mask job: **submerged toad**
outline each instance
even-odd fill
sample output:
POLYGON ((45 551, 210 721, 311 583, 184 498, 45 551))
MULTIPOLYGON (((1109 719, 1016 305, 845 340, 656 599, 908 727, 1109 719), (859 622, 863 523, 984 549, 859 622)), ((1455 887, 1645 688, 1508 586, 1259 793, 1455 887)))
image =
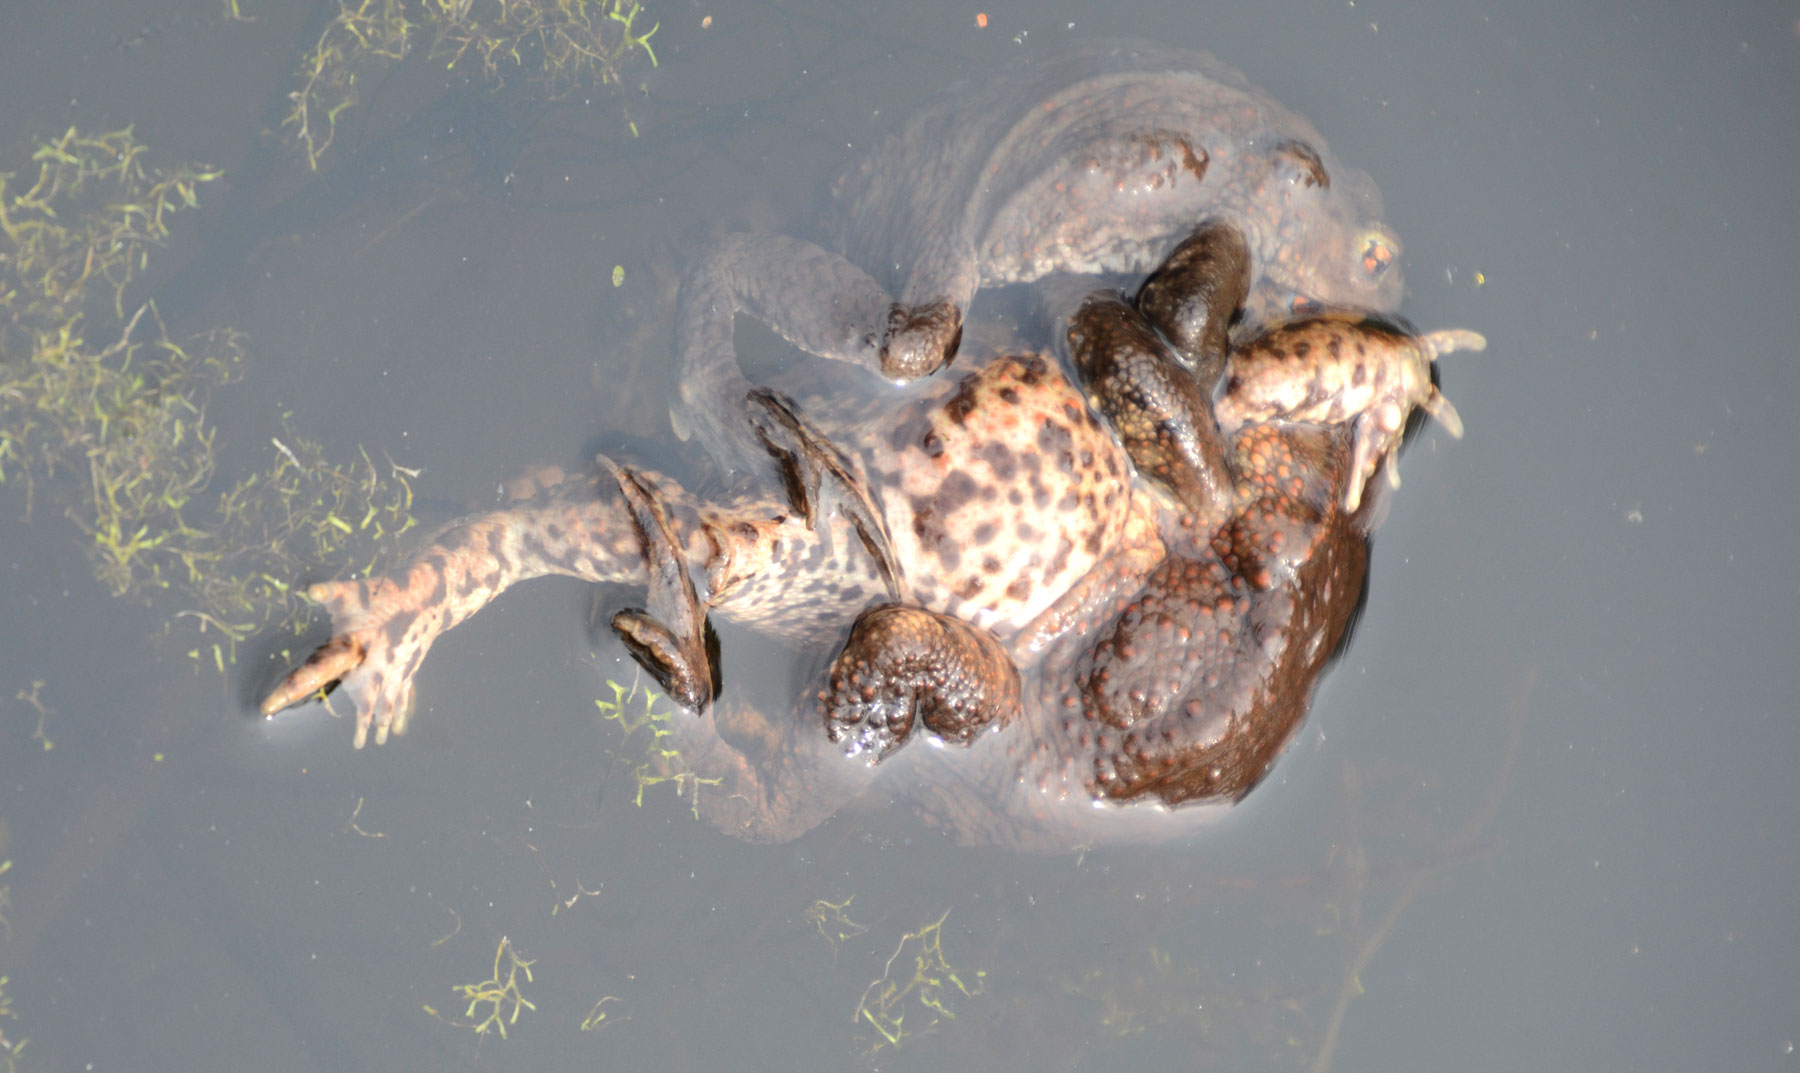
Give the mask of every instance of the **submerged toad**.
MULTIPOLYGON (((1346 353, 1376 373, 1440 349, 1387 325, 1341 317, 1311 317, 1245 342, 1223 362, 1224 404, 1237 404, 1241 427, 1221 435, 1208 392, 1176 419, 1223 464, 1219 498, 1196 512, 1135 475, 1131 454, 1049 355, 1001 352, 967 360, 956 374, 910 386, 879 420, 823 428, 844 467, 836 477, 870 499, 882 530, 876 538, 847 510, 820 510, 810 523, 788 495, 706 504, 661 476, 622 467, 568 483, 528 504, 465 519, 389 576, 315 586, 311 595, 331 610, 336 635, 264 702, 271 713, 336 680, 355 709, 358 742, 404 729, 415 672, 435 639, 519 579, 550 573, 648 586, 648 609, 624 614, 635 652, 682 692, 703 615, 717 613, 812 648, 849 641, 791 713, 770 718, 733 698, 679 723, 680 762, 725 786, 700 802, 709 820, 747 839, 790 839, 879 784, 920 802, 922 816, 966 840, 1050 848, 1096 839, 1162 837, 1248 791, 1292 733, 1360 595, 1366 555, 1365 514, 1345 510, 1348 484, 1368 476, 1352 463, 1357 412, 1290 414, 1233 398, 1231 384, 1268 383, 1277 368, 1303 383, 1338 378, 1346 353), (1307 340, 1311 362, 1272 359, 1268 339, 1307 340), (897 747, 916 732, 915 718, 932 741, 966 744, 966 750, 897 747)), ((1182 366, 1131 304, 1102 298, 1084 305, 1070 332, 1077 367, 1104 370, 1117 358, 1111 339, 1150 339, 1153 365, 1182 366)), ((764 395, 755 404, 805 420, 764 395)))
POLYGON ((1147 273, 1202 219, 1221 220, 1246 236, 1251 321, 1314 304, 1387 313, 1397 308, 1402 292, 1399 240, 1381 220, 1380 198, 1367 174, 1339 163, 1314 127, 1208 55, 1121 40, 1083 45, 1023 61, 983 88, 950 95, 886 138, 833 184, 820 243, 779 235, 729 235, 697 261, 684 284, 677 313, 678 431, 698 436, 722 467, 743 467, 758 454, 753 412, 716 403, 750 394, 731 344, 734 314, 749 313, 810 354, 855 363, 899 382, 930 374, 954 356, 966 307, 978 288, 1035 281, 1053 273, 1147 273))
POLYGON ((1271 313, 1315 306, 1390 311, 1400 300, 1398 249, 1367 176, 1337 163, 1312 127, 1206 56, 1119 42, 1080 48, 1006 74, 990 89, 926 110, 837 183, 825 246, 780 236, 731 236, 702 257, 684 284, 677 313, 678 431, 697 435, 723 470, 760 474, 774 455, 780 494, 743 481, 730 499, 698 500, 669 477, 608 463, 527 503, 458 521, 392 574, 310 590, 332 613, 334 636, 262 704, 271 713, 335 682, 355 710, 357 745, 404 730, 418 668, 435 640, 518 580, 553 573, 645 587, 648 605, 614 618, 622 639, 696 715, 679 720, 680 763, 725 783, 699 806, 712 822, 747 839, 794 838, 853 798, 891 790, 963 840, 1041 847, 1171 835, 1248 791, 1292 733, 1361 593, 1370 512, 1360 492, 1412 408, 1429 400, 1429 360, 1450 341, 1347 315, 1313 316, 1253 334, 1271 313), (1072 317, 1068 356, 968 346, 950 373, 928 377, 958 351, 964 309, 977 288, 1070 273, 1140 273, 1162 264, 1135 303, 1100 295, 1072 317), (715 613, 821 654, 844 646, 789 713, 714 695, 701 627, 715 613), (877 406, 839 396, 788 401, 749 384, 731 346, 736 313, 753 313, 803 350, 887 377, 877 406), (1240 307, 1248 314, 1230 353, 1226 335, 1240 307), (1305 385, 1347 386, 1323 404, 1305 385))

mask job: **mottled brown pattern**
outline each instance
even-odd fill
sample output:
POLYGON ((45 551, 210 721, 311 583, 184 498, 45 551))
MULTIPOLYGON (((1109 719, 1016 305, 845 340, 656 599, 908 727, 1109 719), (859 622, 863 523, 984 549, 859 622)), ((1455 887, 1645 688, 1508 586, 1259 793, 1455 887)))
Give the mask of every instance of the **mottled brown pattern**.
MULTIPOLYGON (((1208 59, 1152 46, 1111 42, 1003 78, 1004 92, 946 103, 888 141, 837 186, 836 252, 781 236, 728 236, 701 258, 684 286, 678 318, 679 428, 696 434, 737 488, 766 488, 771 458, 787 491, 700 504, 669 479, 629 468, 561 485, 527 504, 462 520, 390 576, 314 587, 336 634, 264 702, 270 712, 338 679, 356 714, 356 742, 405 729, 415 675, 435 638, 517 581, 549 572, 649 587, 648 612, 614 620, 647 662, 689 667, 702 613, 737 619, 805 646, 850 643, 786 718, 726 702, 677 725, 681 762, 725 783, 699 806, 719 826, 749 838, 792 838, 863 790, 873 776, 853 756, 888 756, 881 777, 926 799, 924 817, 966 840, 1060 846, 1097 837, 1144 837, 1170 804, 1237 797, 1255 784, 1291 733, 1360 593, 1366 550, 1358 497, 1413 405, 1455 416, 1429 389, 1429 358, 1472 338, 1452 332, 1421 339, 1371 322, 1314 317, 1244 343, 1216 415, 1207 393, 1221 368, 1230 289, 1194 303, 1184 261, 1164 264, 1174 308, 1200 319, 1156 321, 1163 337, 1179 339, 1202 390, 1181 396, 1167 420, 1191 422, 1212 455, 1165 451, 1157 488, 1133 478, 1152 455, 1123 445, 1054 360, 1041 355, 960 355, 952 373, 868 420, 838 419, 817 451, 845 453, 823 485, 864 495, 885 534, 812 493, 805 451, 755 436, 754 398, 731 349, 732 316, 748 311, 803 349, 909 380, 956 354, 964 307, 978 285, 1032 280, 1052 271, 1144 271, 1198 220, 1223 221, 1242 242, 1240 261, 1208 245, 1193 274, 1215 279, 1217 264, 1246 264, 1256 320, 1301 298, 1391 310, 1401 294, 1397 250, 1366 176, 1336 163, 1310 126, 1208 59), (1168 492, 1203 457, 1226 478, 1172 506, 1168 492), (915 727, 968 750, 897 749, 915 727)), ((1120 428, 1146 404, 1103 402, 1120 428)), ((1138 441, 1169 449, 1176 428, 1165 422, 1138 441)), ((1152 332, 1143 345, 1159 371, 1171 361, 1152 332)), ((677 693, 707 708, 699 683, 677 693)), ((1103 344, 1093 350, 1102 366, 1120 357, 1103 344)))
POLYGON ((902 744, 913 732, 915 719, 938 738, 956 744, 971 745, 979 734, 1011 725, 1020 715, 1020 679, 1008 652, 991 634, 961 621, 910 607, 886 606, 860 617, 828 675, 822 697, 827 735, 851 757, 864 756, 877 760, 902 744))
POLYGON ((1321 314, 1271 328, 1256 349, 1232 355, 1226 371, 1227 389, 1215 408, 1216 419, 1226 433, 1260 422, 1345 424, 1354 427, 1353 467, 1357 475, 1346 484, 1346 510, 1357 511, 1367 479, 1385 464, 1391 484, 1399 484, 1393 460, 1408 417, 1415 408, 1424 408, 1455 436, 1461 436, 1460 418, 1432 382, 1432 364, 1438 356, 1457 350, 1481 350, 1486 340, 1471 331, 1447 331, 1416 335, 1397 324, 1358 314, 1321 314))
MULTIPOLYGON (((1361 518, 1344 509, 1345 486, 1363 474, 1354 461, 1355 418, 1339 424, 1272 419, 1244 423, 1228 441, 1234 508, 1205 538, 1145 487, 1105 478, 1127 472, 1121 446, 1090 420, 1069 418, 1079 392, 1058 375, 1030 373, 1034 362, 1003 356, 971 364, 947 396, 973 401, 952 420, 929 396, 894 420, 935 433, 903 439, 870 429, 859 450, 887 517, 896 559, 915 583, 917 606, 847 650, 836 677, 800 705, 800 721, 763 724, 782 744, 753 764, 705 718, 681 722, 682 757, 727 780, 728 792, 703 800, 702 811, 724 828, 749 838, 791 838, 863 786, 841 744, 903 770, 933 750, 896 750, 922 711, 924 731, 970 747, 967 770, 933 781, 926 816, 961 838, 1051 847, 1094 837, 1149 837, 1142 808, 1095 810, 1089 802, 1231 800, 1257 782, 1303 714, 1311 683, 1341 637, 1360 593, 1365 560, 1361 518), (1079 506, 1020 517, 1008 496, 984 497, 1004 472, 1079 506), (1040 441, 1078 462, 1072 468, 1038 464, 1040 441), (829 700, 848 693, 891 698, 874 707, 829 700), (942 548, 967 550, 945 570, 942 548), (836 732, 821 727, 824 712, 841 721, 836 732), (922 529, 932 543, 906 545, 922 529)), ((667 478, 631 470, 667 520, 653 537, 606 479, 571 480, 528 503, 457 522, 392 576, 315 587, 314 594, 332 613, 337 634, 267 700, 273 711, 338 678, 358 717, 357 741, 404 730, 415 674, 434 640, 517 580, 548 573, 644 585, 646 543, 658 541, 705 570, 704 608, 805 644, 828 643, 889 597, 851 524, 835 514, 810 527, 778 500, 698 504, 667 478)), ((1414 360, 1415 341, 1325 318, 1311 330, 1349 333, 1375 380, 1392 375, 1375 359, 1414 360)), ((1318 373, 1252 340, 1231 359, 1249 369, 1289 368, 1294 380, 1310 384, 1318 373)), ((642 641, 651 659, 666 641, 652 630, 642 641)), ((729 725, 748 716, 715 706, 715 718, 729 725)), ((1330 347, 1312 345, 1314 362, 1329 360, 1330 347)))

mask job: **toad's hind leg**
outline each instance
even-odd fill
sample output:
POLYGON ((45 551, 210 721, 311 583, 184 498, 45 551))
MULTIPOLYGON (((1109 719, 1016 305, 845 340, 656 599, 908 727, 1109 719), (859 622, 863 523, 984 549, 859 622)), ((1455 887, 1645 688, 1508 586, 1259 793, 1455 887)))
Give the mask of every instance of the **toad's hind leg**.
POLYGON ((790 504, 817 533, 825 534, 829 527, 829 513, 835 511, 849 522, 873 561, 890 598, 898 602, 907 599, 904 573, 898 567, 882 511, 874 504, 865 479, 856 471, 850 458, 806 419, 790 401, 770 390, 757 387, 749 395, 754 427, 770 454, 778 460, 790 504))
POLYGON ((1118 438, 1140 473, 1167 490, 1203 526, 1212 521, 1229 497, 1230 481, 1224 460, 1224 448, 1201 385, 1175 361, 1150 324, 1119 297, 1102 293, 1089 298, 1070 321, 1067 334, 1071 359, 1097 409, 1108 417, 1118 438))
POLYGON ((1197 227, 1143 283, 1136 300, 1137 309, 1167 338, 1196 381, 1209 392, 1225 367, 1228 336, 1232 320, 1247 298, 1251 282, 1251 256, 1245 236, 1237 227, 1220 221, 1210 221, 1197 227))
POLYGON ((653 488, 638 471, 602 460, 617 481, 641 540, 648 577, 647 609, 624 609, 615 614, 610 624, 639 663, 652 673, 672 700, 696 712, 707 708, 716 692, 717 661, 706 649, 705 613, 688 570, 687 559, 653 488))
MULTIPOLYGON (((334 684, 353 706, 356 724, 354 744, 361 748, 372 729, 377 744, 404 730, 414 676, 435 640, 519 581, 554 573, 594 581, 643 584, 647 579, 642 542, 616 482, 583 477, 570 480, 524 504, 468 517, 452 524, 396 571, 358 581, 336 581, 313 585, 308 596, 331 613, 333 637, 273 689, 259 707, 268 716, 334 684)), ((707 539, 685 501, 675 526, 690 539, 707 539)), ((659 487, 665 504, 679 491, 670 481, 659 487)))

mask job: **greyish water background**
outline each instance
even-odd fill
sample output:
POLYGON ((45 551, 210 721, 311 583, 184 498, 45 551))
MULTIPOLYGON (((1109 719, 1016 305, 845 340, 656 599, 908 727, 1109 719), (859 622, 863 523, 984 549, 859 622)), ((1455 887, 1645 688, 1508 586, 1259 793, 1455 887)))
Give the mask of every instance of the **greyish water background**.
POLYGON ((1125 34, 1211 50, 1316 123, 1342 158, 1373 173, 1405 243, 1411 319, 1486 332, 1489 351, 1451 359, 1442 377, 1469 430, 1460 443, 1428 427, 1402 459, 1405 483, 1375 544, 1371 593, 1356 637, 1275 776, 1221 826, 1177 846, 1042 857, 958 849, 909 833, 905 816, 845 815, 788 847, 743 847, 694 822, 665 786, 636 808, 592 703, 631 665, 589 636, 582 588, 544 581, 518 590, 441 645, 423 670, 417 730, 388 748, 351 753, 348 727, 309 710, 269 724, 247 717, 260 651, 223 681, 147 640, 156 612, 106 599, 65 521, 0 488, 0 808, 11 898, 0 954, 23 1069, 935 1069, 1264 1068, 1570 1070, 1795 1069, 1800 1023, 1797 599, 1794 303, 1800 52, 1793 4, 1052 3, 978 8, 970 5, 656 4, 658 68, 630 79, 634 141, 609 95, 543 105, 521 86, 496 97, 414 62, 373 85, 344 145, 379 145, 372 165, 323 176, 255 171, 304 46, 309 11, 246 2, 257 22, 225 22, 218 0, 163 0, 155 5, 15 5, 0 32, 0 166, 21 169, 35 137, 133 125, 161 164, 205 159, 230 173, 155 260, 150 284, 182 331, 229 324, 250 334, 248 375, 213 402, 228 458, 260 466, 280 411, 341 451, 358 442, 419 467, 423 509, 439 521, 536 460, 578 465, 596 445, 647 444, 662 431, 668 281, 710 232, 802 219, 821 179, 940 87, 1066 40, 1125 34), (877 1053, 853 1011, 902 938, 945 914, 941 949, 976 996, 953 995, 952 1020, 913 1002, 900 1050, 877 1053), (535 960, 526 1009, 505 1042, 442 1023, 463 1013, 455 985, 484 979, 501 935, 535 960), (833 949, 804 914, 813 902, 855 896, 848 914, 869 929, 833 949), (42 678, 54 751, 31 742, 36 715, 9 697, 42 678))

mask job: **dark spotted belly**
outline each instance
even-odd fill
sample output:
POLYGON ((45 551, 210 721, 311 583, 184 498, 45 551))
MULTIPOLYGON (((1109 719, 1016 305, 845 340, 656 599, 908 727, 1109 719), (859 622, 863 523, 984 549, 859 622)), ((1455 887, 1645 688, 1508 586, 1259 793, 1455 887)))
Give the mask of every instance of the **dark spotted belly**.
POLYGON ((950 398, 900 422, 891 436, 873 450, 872 469, 880 488, 896 558, 906 570, 916 603, 1006 634, 1026 625, 1119 544, 1129 508, 1129 470, 1123 449, 1091 413, 1081 393, 1045 357, 1000 356, 961 376, 950 398))

